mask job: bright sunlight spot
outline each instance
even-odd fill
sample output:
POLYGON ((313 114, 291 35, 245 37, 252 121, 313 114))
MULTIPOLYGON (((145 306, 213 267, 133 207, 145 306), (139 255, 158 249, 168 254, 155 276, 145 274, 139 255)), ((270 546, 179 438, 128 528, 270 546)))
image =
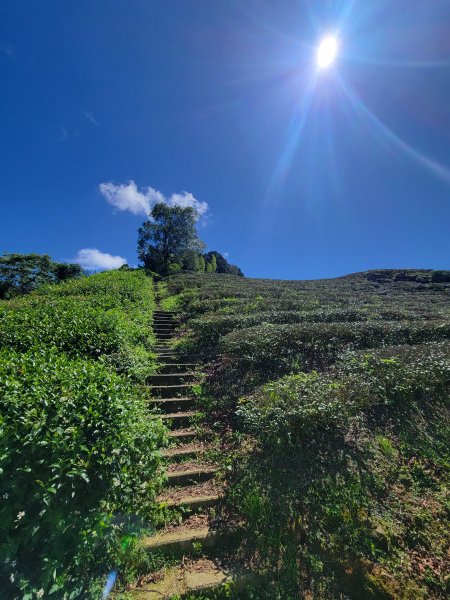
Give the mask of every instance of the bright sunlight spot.
POLYGON ((331 66, 335 61, 337 57, 339 46, 337 38, 333 36, 327 36, 322 39, 317 50, 317 64, 320 69, 325 69, 331 66))

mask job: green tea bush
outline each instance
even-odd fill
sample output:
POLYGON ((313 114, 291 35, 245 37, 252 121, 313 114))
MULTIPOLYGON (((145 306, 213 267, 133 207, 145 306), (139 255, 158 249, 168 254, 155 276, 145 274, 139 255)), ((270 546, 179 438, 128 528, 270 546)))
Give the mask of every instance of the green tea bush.
POLYGON ((264 324, 246 329, 235 331, 223 337, 218 345, 220 357, 210 380, 208 388, 213 395, 225 403, 264 382, 290 372, 307 371, 314 369, 322 371, 331 366, 344 351, 393 345, 407 344, 411 345, 450 338, 450 322, 414 321, 412 322, 385 322, 317 323, 308 323, 289 325, 264 324))
POLYGON ((53 350, 32 350, 24 353, 3 349, 0 353, 0 497, 0 560, 3 579, 1 590, 11 589, 11 597, 20 597, 19 590, 24 594, 43 589, 45 594, 71 591, 70 597, 86 597, 89 578, 104 572, 108 565, 108 546, 112 536, 111 521, 112 514, 132 512, 148 517, 155 509, 155 496, 162 479, 158 449, 165 443, 165 430, 160 421, 150 416, 145 402, 134 390, 130 383, 101 364, 80 359, 71 359, 53 350))
POLYGON ((190 339, 185 341, 185 346, 192 353, 200 354, 206 357, 210 357, 218 351, 218 346, 222 337, 236 330, 248 329, 255 326, 265 324, 277 324, 281 325, 307 323, 345 323, 379 321, 388 321, 421 320, 422 316, 415 313, 409 313, 404 310, 381 310, 373 315, 365 308, 338 308, 326 309, 322 308, 308 311, 264 311, 247 314, 239 314, 221 315, 215 314, 189 320, 190 339))
POLYGON ((415 347, 391 348, 369 353, 351 354, 327 374, 314 372, 292 375, 267 384, 241 401, 238 414, 251 439, 236 466, 229 492, 229 501, 245 519, 248 529, 246 538, 251 541, 261 566, 271 571, 286 594, 311 592, 319 597, 334 598, 344 591, 352 597, 383 598, 444 598, 446 594, 446 546, 450 542, 446 522, 446 501, 449 427, 450 345, 445 343, 415 347))
POLYGON ((117 371, 131 375, 137 379, 143 379, 154 371, 154 356, 152 352, 154 338, 151 327, 152 313, 154 305, 152 282, 141 272, 116 272, 101 274, 61 284, 41 288, 36 292, 19 300, 0 304, 0 346, 26 351, 31 348, 52 347, 72 357, 100 358, 113 366, 117 371))
POLYGON ((163 479, 159 450, 166 442, 166 431, 160 420, 149 414, 143 392, 131 382, 141 382, 155 370, 154 339, 151 325, 154 306, 153 283, 143 272, 116 270, 57 285, 43 286, 28 296, 0 304, 0 597, 30 599, 50 594, 55 598, 99 598, 98 578, 110 569, 127 563, 125 548, 129 546, 129 528, 123 529, 128 521, 136 531, 146 522, 148 527, 160 516, 155 498, 163 479))
POLYGON ((448 458, 448 377, 450 325, 450 272, 439 273, 427 270, 378 270, 330 280, 310 281, 251 280, 226 276, 189 274, 170 277, 165 281, 167 293, 176 296, 186 332, 177 345, 185 355, 201 356, 209 362, 202 394, 206 416, 214 426, 235 427, 235 460, 231 471, 227 507, 234 507, 248 525, 247 548, 252 565, 274 580, 274 598, 435 598, 445 597, 445 546, 448 539, 445 499, 448 458))
POLYGON ((429 599, 449 596, 446 586, 448 534, 448 489, 450 289, 450 273, 425 270, 378 270, 321 281, 292 281, 256 280, 209 274, 186 274, 165 279, 166 293, 176 298, 186 328, 177 345, 186 357, 201 355, 207 364, 202 400, 207 420, 222 431, 234 452, 223 463, 230 477, 225 507, 236 511, 232 518, 247 524, 244 548, 253 567, 273 581, 269 597, 284 599, 304 597, 313 598, 429 599))

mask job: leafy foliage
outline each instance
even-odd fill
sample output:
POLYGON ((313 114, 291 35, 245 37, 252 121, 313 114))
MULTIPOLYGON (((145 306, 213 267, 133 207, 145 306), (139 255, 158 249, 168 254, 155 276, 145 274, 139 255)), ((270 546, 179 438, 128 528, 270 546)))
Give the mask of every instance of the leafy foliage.
POLYGON ((365 597, 445 597, 446 547, 450 540, 446 526, 446 479, 443 475, 448 458, 446 443, 449 435, 450 344, 416 347, 349 356, 330 372, 293 375, 267 385, 242 402, 238 412, 246 429, 251 432, 254 447, 239 464, 230 498, 246 518, 250 539, 256 540, 268 565, 281 564, 279 576, 287 588, 303 590, 306 582, 318 593, 326 592, 332 598, 342 588, 365 597), (390 574, 395 572, 397 582, 392 582, 390 574))
POLYGON ((131 382, 144 380, 154 369, 153 336, 151 326, 154 303, 152 282, 141 271, 117 271, 92 276, 57 285, 45 286, 25 297, 0 304, 0 525, 0 586, 5 598, 33 598, 43 594, 58 598, 99 597, 91 582, 122 561, 123 545, 128 546, 127 515, 132 512, 135 530, 143 521, 150 523, 160 511, 154 499, 162 481, 159 450, 165 443, 165 429, 160 421, 150 414, 141 389, 131 382))
POLYGON ((147 270, 165 274, 169 273, 171 263, 179 264, 185 255, 200 250, 204 244, 199 240, 196 229, 197 212, 191 207, 169 206, 163 203, 157 203, 151 211, 151 219, 144 222, 138 233, 138 256, 145 266, 147 270))
POLYGON ((87 357, 106 361, 119 371, 141 379, 152 373, 154 364, 152 350, 154 339, 151 329, 153 294, 151 281, 141 272, 122 272, 104 273, 65 283, 58 286, 43 287, 32 295, 0 305, 0 345, 24 351, 36 347, 54 347, 72 357, 87 357))
MULTIPOLYGON (((234 265, 229 263, 225 257, 220 253, 216 251, 209 251, 204 255, 204 259, 208 265, 208 263, 212 265, 211 272, 215 272, 219 273, 235 275, 243 277, 244 276, 240 268, 234 265)), ((199 271, 203 272, 205 269, 199 271)))
POLYGON ((28 254, 6 254, 0 257, 0 298, 3 299, 25 294, 30 292, 47 283, 58 283, 73 278, 80 277, 83 273, 79 264, 54 263, 48 255, 28 254))
POLYGON ((86 567, 90 561, 105 568, 109 560, 107 544, 112 542, 111 518, 116 511, 133 511, 148 516, 154 508, 155 494, 161 479, 158 449, 164 441, 164 429, 159 421, 151 419, 145 403, 126 380, 114 374, 103 365, 80 359, 72 360, 52 350, 32 350, 23 354, 4 349, 0 354, 1 413, 0 438, 0 494, 3 499, 0 510, 0 560, 4 577, 24 591, 42 588, 46 592, 73 588, 77 594, 85 593, 88 583, 86 567))

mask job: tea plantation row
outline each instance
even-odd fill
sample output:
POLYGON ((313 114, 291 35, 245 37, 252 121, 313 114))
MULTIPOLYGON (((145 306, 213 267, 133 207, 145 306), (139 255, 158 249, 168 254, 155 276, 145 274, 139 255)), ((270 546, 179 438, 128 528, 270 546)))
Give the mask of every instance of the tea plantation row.
POLYGON ((178 345, 187 356, 200 352, 210 364, 202 390, 206 418, 218 427, 235 459, 228 462, 227 514, 244 521, 247 531, 241 550, 242 558, 270 580, 272 597, 283 598, 445 598, 448 593, 448 465, 450 366, 450 272, 388 270, 357 274, 333 280, 299 282, 256 280, 210 275, 177 275, 166 280, 170 302, 178 304, 187 327, 178 345))
POLYGON ((153 336, 151 326, 154 303, 152 281, 141 272, 121 272, 117 271, 41 288, 31 295, 0 303, 0 586, 2 598, 72 598, 101 597, 101 582, 110 569, 115 568, 127 546, 126 515, 132 513, 148 520, 156 510, 155 497, 162 480, 159 449, 165 442, 166 432, 160 421, 151 416, 137 384, 154 371, 153 336))

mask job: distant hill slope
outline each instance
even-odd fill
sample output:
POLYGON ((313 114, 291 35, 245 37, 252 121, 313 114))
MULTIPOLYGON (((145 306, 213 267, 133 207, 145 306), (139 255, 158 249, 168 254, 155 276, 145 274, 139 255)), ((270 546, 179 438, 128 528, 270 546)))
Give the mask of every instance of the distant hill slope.
POLYGON ((347 275, 343 277, 362 277, 372 281, 376 281, 382 283, 391 282, 408 281, 418 283, 450 283, 450 270, 413 269, 378 269, 347 275))
POLYGON ((447 507, 450 424, 450 271, 395 269, 363 272, 334 279, 311 281, 278 281, 227 276, 185 274, 165 280, 172 305, 178 305, 186 330, 177 347, 185 356, 200 355, 209 364, 202 392, 206 418, 233 450, 234 460, 223 458, 228 474, 227 512, 246 523, 246 542, 240 550, 257 570, 276 583, 271 596, 285 599, 301 597, 334 598, 422 599, 447 597, 449 531, 447 507))

